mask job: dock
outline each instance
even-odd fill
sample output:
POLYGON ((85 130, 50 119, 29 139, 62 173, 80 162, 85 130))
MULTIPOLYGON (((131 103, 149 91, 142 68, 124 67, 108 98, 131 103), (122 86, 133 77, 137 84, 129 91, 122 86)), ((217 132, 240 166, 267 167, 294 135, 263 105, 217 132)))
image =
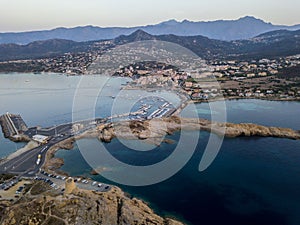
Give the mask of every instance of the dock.
POLYGON ((7 112, 7 113, 1 116, 0 117, 0 122, 4 136, 7 138, 14 137, 12 136, 23 134, 26 130, 27 132, 28 128, 26 124, 20 115, 12 114, 11 114, 7 112))

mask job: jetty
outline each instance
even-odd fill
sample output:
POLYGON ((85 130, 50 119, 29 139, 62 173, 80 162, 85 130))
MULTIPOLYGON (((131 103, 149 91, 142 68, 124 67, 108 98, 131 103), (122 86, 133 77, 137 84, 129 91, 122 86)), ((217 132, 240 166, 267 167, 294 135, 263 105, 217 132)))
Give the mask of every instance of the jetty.
POLYGON ((26 124, 20 115, 12 114, 11 114, 7 112, 7 113, 0 116, 0 122, 4 136, 7 138, 13 137, 24 133, 24 132, 28 130, 28 128, 26 124))

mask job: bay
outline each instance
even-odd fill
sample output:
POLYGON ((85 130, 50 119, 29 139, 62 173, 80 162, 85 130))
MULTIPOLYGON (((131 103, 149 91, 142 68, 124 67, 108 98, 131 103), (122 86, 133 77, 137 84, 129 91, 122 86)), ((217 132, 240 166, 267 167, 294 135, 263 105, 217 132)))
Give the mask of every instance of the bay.
MULTIPOLYGON (((199 173, 198 166, 209 137, 209 133, 201 132, 197 147, 191 160, 174 176, 160 183, 144 187, 134 187, 119 185, 122 189, 134 196, 144 199, 160 214, 175 216, 191 224, 287 224, 296 225, 300 224, 299 212, 300 208, 300 178, 300 146, 299 141, 270 138, 247 138, 225 139, 221 149, 216 159, 206 171, 199 173)), ((74 98, 82 77, 71 77, 55 74, 0 74, 0 114, 8 112, 21 114, 28 126, 39 125, 45 127, 72 121, 74 114, 84 117, 91 115, 91 107, 83 107, 78 112, 73 110, 74 98)), ((298 116, 300 109, 300 102, 279 102, 255 100, 226 101, 228 122, 244 122, 257 123, 262 125, 288 127, 300 130, 300 120, 298 116)), ((96 117, 105 117, 111 114, 111 108, 121 88, 129 80, 118 78, 108 81, 106 77, 98 76, 88 76, 83 90, 83 96, 86 101, 90 99, 96 102, 93 110, 96 117), (100 82, 105 84, 101 94, 96 96, 89 93, 97 93, 100 82)), ((174 140, 174 144, 163 143, 160 147, 148 152, 135 152, 123 145, 122 140, 115 139, 106 146, 114 157, 131 164, 144 165, 160 161, 171 155, 180 136, 180 132, 167 137, 174 140)), ((64 159, 65 163, 61 169, 75 176, 83 175, 99 181, 114 184, 100 175, 96 176, 89 175, 91 168, 82 156, 76 144, 72 151, 59 150, 55 156, 64 159)), ((16 144, 4 138, 1 133, 0 138, 0 157, 4 157, 13 152, 24 144, 16 144)), ((140 91, 133 91, 128 95, 119 96, 123 101, 120 112, 135 101, 130 97, 134 94, 142 96, 146 93, 140 91)), ((196 104, 196 110, 200 118, 211 118, 209 104, 196 104)), ((172 94, 165 92, 154 94, 174 98, 172 94)), ((79 140, 84 143, 91 140, 79 140)))

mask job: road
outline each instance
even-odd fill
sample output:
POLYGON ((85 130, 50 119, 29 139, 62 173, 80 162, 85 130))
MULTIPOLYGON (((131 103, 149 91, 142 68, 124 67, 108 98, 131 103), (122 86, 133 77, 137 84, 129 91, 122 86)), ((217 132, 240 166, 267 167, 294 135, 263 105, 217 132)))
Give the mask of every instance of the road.
POLYGON ((16 157, 10 160, 5 162, 0 165, 0 173, 11 174, 16 174, 27 177, 32 177, 36 175, 45 161, 45 157, 47 152, 50 148, 58 143, 81 133, 85 132, 85 131, 95 127, 96 125, 108 121, 105 119, 101 119, 81 121, 80 123, 84 126, 79 132, 73 133, 72 129, 73 123, 69 123, 49 128, 41 129, 31 128, 24 133, 31 138, 36 134, 43 135, 50 137, 49 143, 40 146, 31 150, 27 151, 16 157), (41 155, 41 161, 37 166, 38 155, 41 155))
POLYGON ((42 145, 38 147, 23 153, 20 155, 0 165, 0 172, 3 173, 19 174, 20 175, 30 177, 35 176, 35 175, 39 170, 45 161, 45 157, 48 149, 49 149, 54 145, 58 143, 71 137, 71 135, 64 135, 66 136, 52 138, 46 145, 42 145), (41 160, 39 164, 37 165, 37 161, 39 153, 41 156, 41 160))
MULTIPOLYGON (((113 116, 115 117, 104 118, 100 118, 82 121, 74 123, 68 123, 48 128, 38 129, 35 127, 28 129, 24 134, 31 138, 37 134, 46 136, 51 138, 50 139, 47 144, 45 144, 31 150, 27 151, 12 159, 1 163, 0 168, 0 173, 6 173, 17 174, 20 176, 32 177, 36 175, 45 161, 45 157, 47 152, 52 146, 73 136, 77 135, 95 127, 95 126, 112 121, 113 118, 119 118, 119 116, 113 116), (74 124, 79 124, 79 123, 83 126, 76 132, 72 130, 74 124), (37 165, 37 160, 39 155, 41 155, 41 161, 37 165)), ((143 103, 143 101, 139 102, 136 107, 136 111, 132 112, 127 115, 127 118, 132 119, 138 119, 142 120, 149 119, 156 117, 158 118, 172 115, 175 111, 175 108, 170 105, 166 100, 159 98, 155 98, 148 100, 148 105, 143 103), (144 116, 138 116, 141 112, 144 116), (155 103, 156 100, 159 103, 155 103), (151 111, 149 109, 152 107, 151 111)))

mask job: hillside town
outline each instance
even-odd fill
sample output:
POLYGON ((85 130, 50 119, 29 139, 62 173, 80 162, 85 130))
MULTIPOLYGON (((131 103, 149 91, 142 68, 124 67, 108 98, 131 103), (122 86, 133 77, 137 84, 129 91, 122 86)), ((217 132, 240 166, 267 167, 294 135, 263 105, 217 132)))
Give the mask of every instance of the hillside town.
POLYGON ((282 69, 294 67, 300 64, 300 55, 285 57, 273 60, 265 59, 248 61, 216 61, 210 62, 205 71, 200 72, 196 70, 187 72, 181 70, 176 67, 172 67, 158 63, 151 62, 134 64, 119 70, 114 75, 119 76, 131 77, 135 80, 131 83, 131 88, 168 88, 181 87, 190 95, 191 99, 197 101, 204 101, 218 99, 219 97, 234 98, 255 98, 281 100, 294 100, 300 98, 300 82, 299 78, 294 78, 282 77, 278 75, 282 69))
POLYGON ((76 52, 70 52, 54 56, 50 56, 37 59, 16 60, 4 61, 0 62, 0 71, 8 73, 11 72, 23 72, 46 73, 48 72, 53 73, 63 73, 69 75, 81 75, 87 73, 87 68, 96 60, 98 56, 103 54, 109 49, 115 46, 112 41, 101 41, 93 43, 88 51, 76 52))
MULTIPOLYGON (((289 56, 272 59, 265 58, 257 60, 214 60, 206 61, 204 67, 201 60, 191 67, 193 68, 187 70, 183 60, 182 65, 176 61, 176 66, 168 65, 161 62, 140 62, 117 69, 113 75, 117 76, 133 77, 132 87, 163 88, 182 87, 193 101, 204 101, 216 99, 220 97, 233 98, 256 98, 280 100, 294 100, 300 98, 300 82, 299 77, 293 78, 279 76, 280 72, 287 68, 292 68, 300 65, 300 55, 289 56)), ((32 72, 39 73, 43 72, 62 73, 69 75, 80 75, 98 72, 91 69, 91 65, 95 62, 110 49, 116 45, 111 41, 100 41, 94 43, 90 50, 86 52, 68 53, 59 56, 40 59, 22 60, 0 62, 0 70, 6 72, 11 72, 10 70, 17 72, 32 72)), ((173 61, 168 54, 161 56, 168 61, 173 61)), ((114 59, 116 62, 121 61, 122 54, 114 59)), ((144 49, 140 49, 139 54, 143 53, 144 49)), ((107 60, 111 60, 108 56, 107 60)), ((127 56, 130 53, 126 52, 127 56)))

